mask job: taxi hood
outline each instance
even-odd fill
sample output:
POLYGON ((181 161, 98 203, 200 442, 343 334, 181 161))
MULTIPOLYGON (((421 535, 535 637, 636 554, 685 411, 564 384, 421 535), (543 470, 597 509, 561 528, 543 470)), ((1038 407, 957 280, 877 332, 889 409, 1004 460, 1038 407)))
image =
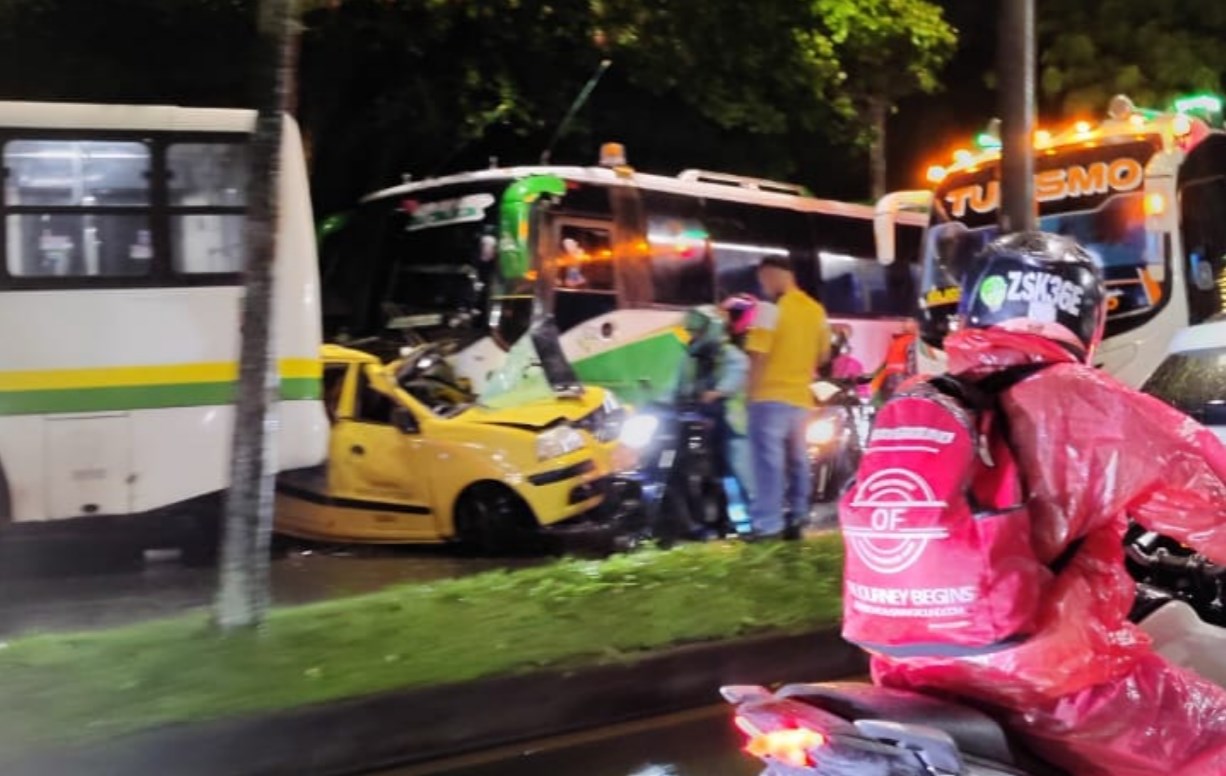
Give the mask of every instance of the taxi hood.
POLYGON ((520 428, 527 430, 541 430, 563 422, 574 423, 583 419, 602 406, 603 394, 599 389, 582 389, 579 396, 571 398, 550 398, 503 407, 495 407, 476 405, 461 414, 459 420, 520 428))

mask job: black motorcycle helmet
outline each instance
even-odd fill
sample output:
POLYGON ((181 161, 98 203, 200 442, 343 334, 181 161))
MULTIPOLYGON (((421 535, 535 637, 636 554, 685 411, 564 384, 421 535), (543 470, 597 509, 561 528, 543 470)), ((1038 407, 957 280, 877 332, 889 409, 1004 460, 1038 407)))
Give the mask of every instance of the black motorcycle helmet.
POLYGON ((1036 334, 1060 343, 1088 364, 1103 334, 1107 299, 1100 269, 1091 254, 1070 238, 1041 232, 1024 232, 1001 237, 988 245, 977 258, 978 273, 966 275, 959 311, 964 326, 971 328, 999 328, 1036 334))

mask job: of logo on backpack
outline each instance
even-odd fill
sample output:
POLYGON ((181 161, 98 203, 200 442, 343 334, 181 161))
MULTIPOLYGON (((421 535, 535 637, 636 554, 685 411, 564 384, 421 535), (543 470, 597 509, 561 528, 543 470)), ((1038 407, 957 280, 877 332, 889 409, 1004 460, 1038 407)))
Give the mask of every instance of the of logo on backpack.
POLYGON ((932 488, 920 475, 905 469, 886 469, 875 473, 856 488, 850 506, 858 510, 870 510, 868 527, 845 526, 843 532, 850 548, 867 567, 881 574, 896 574, 907 570, 919 560, 930 541, 945 539, 949 534, 946 528, 910 527, 916 510, 942 510, 947 506, 945 502, 937 499, 932 488))
POLYGON ((1030 368, 1013 374, 1001 374, 991 386, 969 384, 950 377, 936 378, 905 390, 887 402, 878 415, 857 473, 857 482, 840 503, 840 520, 846 549, 844 581, 844 637, 870 650, 897 656, 968 655, 994 651, 1020 640, 1032 623, 1045 570, 1028 544, 1015 541, 1028 533, 1029 520, 1019 471, 1007 439, 997 395, 1036 369, 1030 368))

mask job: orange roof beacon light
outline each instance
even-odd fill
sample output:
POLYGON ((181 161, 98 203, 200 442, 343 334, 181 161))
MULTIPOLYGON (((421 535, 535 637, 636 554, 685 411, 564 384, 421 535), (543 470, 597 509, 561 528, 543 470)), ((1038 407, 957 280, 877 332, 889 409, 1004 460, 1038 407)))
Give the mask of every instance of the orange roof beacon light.
POLYGON ((1052 143, 1052 133, 1048 130, 1042 129, 1038 129, 1035 133, 1034 139, 1036 148, 1046 148, 1052 143))
POLYGON ((600 150, 599 163, 601 167, 614 168, 625 166, 627 162, 624 144, 613 142, 606 142, 601 145, 600 150))
POLYGON ((1092 127, 1091 123, 1083 120, 1075 123, 1074 128, 1075 131, 1078 136, 1086 136, 1090 134, 1092 127))
POLYGON ((929 183, 937 184, 944 180, 948 172, 945 167, 938 165, 932 165, 927 169, 926 176, 929 183))

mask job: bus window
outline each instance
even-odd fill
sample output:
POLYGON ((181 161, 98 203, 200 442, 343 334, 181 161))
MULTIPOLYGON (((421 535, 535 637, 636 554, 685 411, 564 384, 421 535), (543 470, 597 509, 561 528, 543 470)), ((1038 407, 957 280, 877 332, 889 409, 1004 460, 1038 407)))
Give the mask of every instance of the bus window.
POLYGON ((558 222, 557 243, 559 253, 555 262, 556 272, 555 276, 554 315, 560 330, 565 331, 585 321, 616 309, 617 299, 610 227, 600 222, 584 222, 563 219, 558 222))
POLYGON ((877 317, 912 317, 916 311, 917 265, 896 261, 887 266, 874 259, 822 251, 819 255, 822 279, 820 301, 832 314, 877 317))
POLYGON ((1190 324, 1200 323, 1226 309, 1226 218, 1226 177, 1216 177, 1191 183, 1183 188, 1181 194, 1184 252, 1187 263, 1187 278, 1190 324))
POLYGON ((813 213, 808 216, 814 235, 815 242, 819 250, 834 254, 839 254, 867 258, 876 256, 876 245, 872 219, 825 213, 813 213))
POLYGON ((704 221, 710 234, 710 244, 717 274, 717 297, 721 299, 734 294, 746 293, 762 296, 755 270, 762 258, 773 255, 791 257, 800 285, 811 294, 816 292, 817 275, 813 260, 810 231, 803 215, 794 211, 711 199, 704 202, 704 221))
MULTIPOLYGON (((918 268, 923 241, 924 227, 919 225, 911 224, 897 223, 895 227, 895 263, 904 264, 910 267, 915 267, 914 273, 918 276, 918 268)), ((869 255, 877 255, 874 244, 873 251, 869 255)))
POLYGON ((908 317, 914 314, 916 299, 915 287, 917 271, 913 256, 918 250, 918 227, 900 227, 898 231, 909 230, 898 244, 900 249, 896 261, 887 266, 877 261, 872 219, 822 213, 810 215, 818 250, 821 277, 820 300, 832 314, 877 317, 908 317))
POLYGON ((247 146, 237 143, 183 143, 169 145, 166 154, 170 212, 171 256, 174 270, 186 273, 235 273, 241 271, 245 263, 244 225, 248 171, 247 146))
POLYGON ((150 150, 144 143, 134 142, 17 139, 5 143, 3 155, 6 176, 3 204, 6 233, 6 265, 9 275, 16 277, 70 277, 139 276, 151 273, 153 246, 149 207, 150 150))
POLYGON ((675 306, 693 306, 711 303, 715 298, 714 280, 707 233, 701 220, 701 209, 698 201, 694 198, 647 190, 642 193, 647 226, 647 236, 650 253, 653 299, 657 304, 675 306))

